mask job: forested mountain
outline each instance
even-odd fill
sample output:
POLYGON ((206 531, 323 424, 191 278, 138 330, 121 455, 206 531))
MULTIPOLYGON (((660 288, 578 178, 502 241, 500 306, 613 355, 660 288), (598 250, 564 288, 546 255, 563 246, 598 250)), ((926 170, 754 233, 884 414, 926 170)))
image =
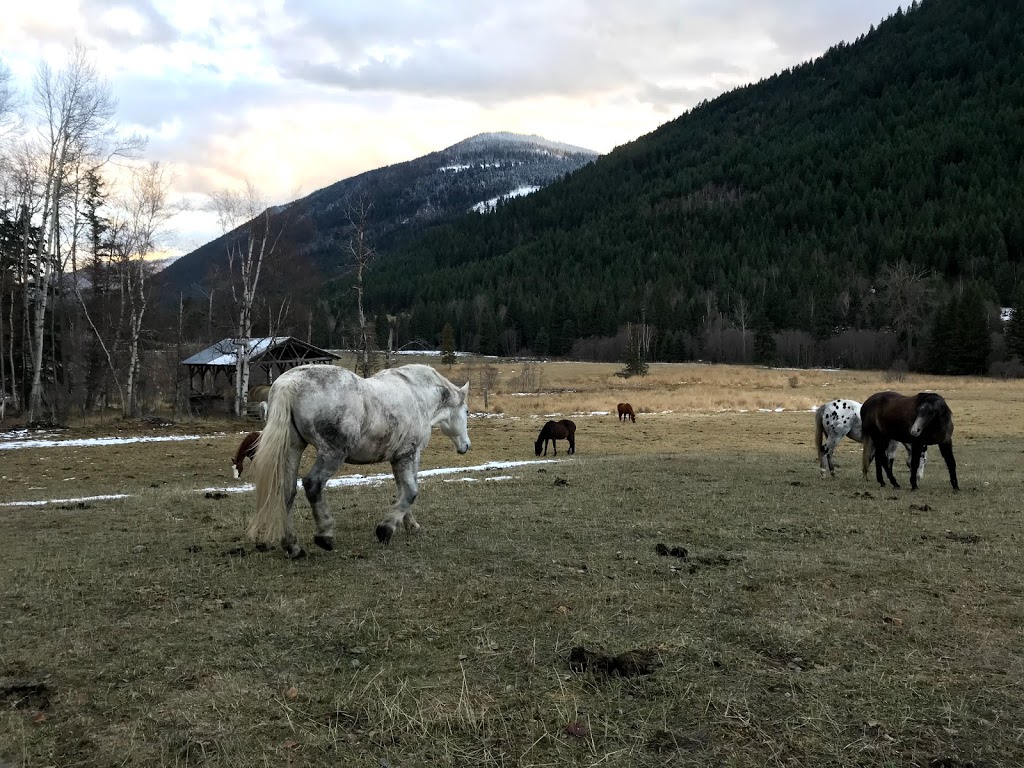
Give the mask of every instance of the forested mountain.
MULTIPOLYGON (((334 276, 343 270, 342 246, 352 231, 352 218, 357 208, 366 209, 366 234, 371 245, 384 250, 404 238, 413 236, 421 227, 463 215, 477 205, 544 187, 596 158, 596 152, 532 136, 509 133, 490 133, 474 136, 448 148, 413 160, 373 170, 335 183, 278 209, 276 214, 289 220, 283 227, 288 259, 300 261, 325 276, 334 276)), ((227 252, 226 239, 239 235, 237 231, 214 240, 177 260, 160 274, 159 282, 173 295, 195 293, 194 286, 202 286, 218 269, 224 272, 227 252)))
MULTIPOLYGON (((492 215, 470 215, 434 228, 381 261, 368 278, 366 298, 372 312, 404 313, 403 335, 437 341, 446 322, 454 327, 460 347, 493 353, 527 347, 536 352, 566 353, 583 337, 612 337, 624 323, 645 321, 654 329, 657 359, 713 358, 708 339, 730 325, 739 328, 747 357, 746 335, 754 329, 797 330, 810 346, 831 343, 831 362, 852 361, 833 341, 869 331, 891 331, 889 355, 925 367, 942 355, 941 336, 933 329, 937 307, 985 313, 979 326, 987 349, 991 308, 1008 302, 1024 276, 1024 3, 1017 0, 925 0, 884 20, 854 42, 837 44, 820 57, 706 103, 529 197, 507 201, 492 215)), ((336 303, 349 300, 344 279, 330 289, 336 303)))

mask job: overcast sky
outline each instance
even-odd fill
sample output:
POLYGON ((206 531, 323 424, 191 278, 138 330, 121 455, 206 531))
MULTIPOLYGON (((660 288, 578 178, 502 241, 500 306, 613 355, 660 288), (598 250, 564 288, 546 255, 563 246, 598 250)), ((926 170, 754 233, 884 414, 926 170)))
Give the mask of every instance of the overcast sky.
MULTIPOLYGON (((178 192, 198 201, 207 192, 253 180, 273 202, 283 202, 361 172, 424 155, 486 130, 531 133, 605 153, 650 131, 701 101, 819 54, 839 40, 851 41, 900 6, 898 0, 303 0, 27 0, 5 6, 0 32, 0 58, 13 72, 18 85, 27 90, 41 60, 59 68, 75 40, 86 46, 113 88, 121 126, 149 136, 146 158, 172 164, 178 192)), ((211 220, 192 213, 178 220, 179 246, 187 251, 218 234, 211 220)))

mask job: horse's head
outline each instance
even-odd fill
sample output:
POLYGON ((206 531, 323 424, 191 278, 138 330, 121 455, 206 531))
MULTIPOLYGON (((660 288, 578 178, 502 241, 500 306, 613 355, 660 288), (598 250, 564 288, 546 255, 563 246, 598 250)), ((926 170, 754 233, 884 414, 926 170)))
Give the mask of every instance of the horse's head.
POLYGON ((471 442, 467 432, 468 422, 468 398, 469 382, 462 387, 457 389, 455 396, 451 397, 446 416, 438 423, 442 431, 452 442, 459 454, 464 454, 471 448, 471 442))
POLYGON ((918 397, 915 418, 910 428, 911 437, 919 437, 923 431, 933 423, 943 418, 948 412, 948 407, 943 399, 939 395, 932 393, 921 393, 918 397))
POLYGON ((543 437, 540 437, 535 443, 535 455, 540 456, 542 451, 543 437))

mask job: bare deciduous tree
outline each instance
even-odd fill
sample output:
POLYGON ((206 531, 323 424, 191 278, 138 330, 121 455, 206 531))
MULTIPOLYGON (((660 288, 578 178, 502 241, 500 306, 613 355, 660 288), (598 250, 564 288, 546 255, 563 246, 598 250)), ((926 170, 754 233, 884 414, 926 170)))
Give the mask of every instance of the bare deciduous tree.
POLYGON ((364 273, 368 271, 377 254, 368 241, 369 216, 373 206, 364 200, 360 200, 348 212, 352 233, 346 247, 349 262, 355 270, 355 288, 357 303, 357 316, 359 327, 359 336, 356 353, 357 357, 356 373, 367 378, 374 373, 371 363, 371 354, 373 345, 373 331, 369 328, 364 311, 363 299, 364 293, 364 273))
POLYGON ((901 259, 894 265, 890 265, 885 268, 883 276, 883 290, 889 318, 894 329, 906 345, 906 362, 911 364, 915 337, 923 327, 928 297, 927 270, 915 267, 901 259))
POLYGON ((211 207, 217 217, 223 231, 227 233, 247 222, 245 231, 229 238, 227 247, 228 265, 231 281, 231 291, 236 321, 235 415, 244 415, 247 402, 249 377, 249 363, 252 353, 251 335, 261 273, 266 263, 276 256, 286 221, 281 215, 272 212, 264 196, 252 182, 247 180, 243 190, 222 190, 211 194, 211 207))
POLYGON ((92 158, 92 164, 97 167, 115 154, 126 154, 141 147, 143 143, 138 137, 118 138, 113 118, 117 105, 108 83, 101 77, 84 48, 75 44, 63 69, 55 74, 46 63, 40 66, 34 82, 32 104, 39 127, 38 149, 41 165, 42 188, 38 210, 40 233, 34 256, 32 291, 26 291, 26 309, 31 311, 28 351, 31 362, 31 385, 28 408, 29 420, 36 419, 42 410, 44 341, 51 288, 62 268, 61 241, 61 206, 71 190, 72 171, 85 158, 92 158))
POLYGON ((745 297, 741 295, 737 300, 734 312, 736 324, 738 324, 741 335, 741 359, 743 363, 747 362, 746 343, 747 328, 752 318, 752 313, 745 297))

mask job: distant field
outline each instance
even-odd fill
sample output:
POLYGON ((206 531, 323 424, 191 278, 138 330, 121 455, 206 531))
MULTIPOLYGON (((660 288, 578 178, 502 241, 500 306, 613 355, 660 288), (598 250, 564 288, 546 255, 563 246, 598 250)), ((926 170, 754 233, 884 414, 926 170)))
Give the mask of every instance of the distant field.
MULTIPOLYGON (((1024 574, 1023 387, 1010 381, 911 378, 889 384, 879 374, 680 365, 655 366, 645 379, 619 380, 614 365, 544 363, 537 392, 521 391, 522 364, 500 364, 486 416, 471 421, 472 451, 462 457, 436 432, 423 468, 522 460, 526 465, 426 478, 415 508, 427 534, 378 547, 372 529, 393 497, 393 483, 328 491, 337 516, 338 550, 290 563, 278 552, 258 553, 239 536, 252 494, 210 494, 200 489, 236 486, 227 463, 249 422, 198 422, 151 429, 115 422, 79 426, 57 438, 119 434, 202 435, 182 442, 0 450, 0 503, 126 493, 126 499, 0 509, 0 766, 101 765, 814 766, 1018 766, 1024 764, 1024 574), (821 481, 814 456, 812 406, 837 396, 859 399, 887 388, 941 391, 954 410, 962 492, 955 494, 936 455, 918 492, 882 490, 860 477, 859 445, 840 444, 838 479, 821 481), (545 416, 558 412, 578 422, 577 455, 537 464, 532 444, 545 416), (606 413, 626 399, 638 410, 637 424, 622 424, 606 413)), ((301 539, 308 547, 313 531, 302 494, 296 504, 301 539)), ((478 364, 440 370, 477 386, 478 364)))

